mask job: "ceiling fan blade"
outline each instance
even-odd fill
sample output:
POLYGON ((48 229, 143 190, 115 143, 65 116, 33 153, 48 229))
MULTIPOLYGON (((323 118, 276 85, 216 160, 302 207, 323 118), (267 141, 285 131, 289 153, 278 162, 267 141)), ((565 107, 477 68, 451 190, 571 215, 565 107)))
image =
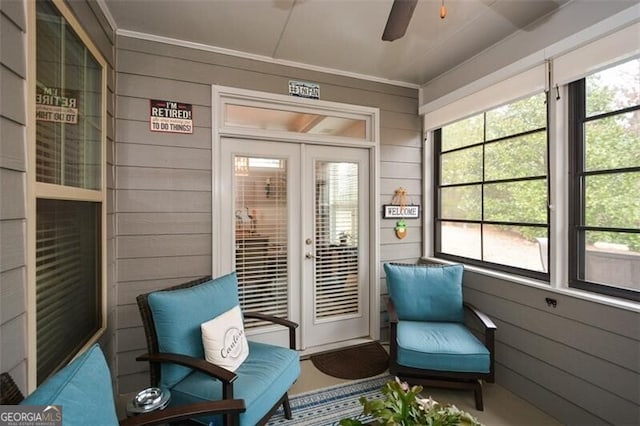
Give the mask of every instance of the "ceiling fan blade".
POLYGON ((382 37, 382 40, 387 41, 393 41, 404 36, 412 16, 418 0, 394 0, 382 37))

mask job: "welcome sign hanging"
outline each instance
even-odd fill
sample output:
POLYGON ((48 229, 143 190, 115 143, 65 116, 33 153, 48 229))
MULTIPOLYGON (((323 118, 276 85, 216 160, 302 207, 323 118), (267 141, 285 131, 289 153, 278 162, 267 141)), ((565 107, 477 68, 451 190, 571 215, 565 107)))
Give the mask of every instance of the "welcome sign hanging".
POLYGON ((395 234, 398 239, 402 239, 406 237, 407 233, 407 223, 405 219, 419 219, 420 209, 418 205, 411 204, 407 204, 407 190, 401 187, 395 190, 391 204, 383 205, 383 219, 399 219, 396 223, 394 230, 395 234))
POLYGON ((405 219, 408 218, 415 219, 419 218, 419 214, 420 210, 418 205, 383 205, 384 208, 383 213, 383 218, 387 219, 392 218, 401 218, 405 219))

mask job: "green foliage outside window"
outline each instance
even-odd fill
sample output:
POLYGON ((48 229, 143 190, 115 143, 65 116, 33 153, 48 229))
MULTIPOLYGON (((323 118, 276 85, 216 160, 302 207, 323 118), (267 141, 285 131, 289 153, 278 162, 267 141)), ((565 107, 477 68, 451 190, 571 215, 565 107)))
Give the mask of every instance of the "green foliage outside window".
MULTIPOLYGON (((474 183, 479 185, 441 189, 441 216, 446 219, 480 220, 479 214, 484 206, 484 220, 545 224, 546 220, 547 187, 546 110, 544 94, 539 94, 486 112, 452 124, 442 128, 441 185, 474 183), (541 177, 533 180, 485 185, 483 200, 480 194, 480 182, 521 177, 541 177), (523 135, 487 143, 483 147, 480 143, 523 133, 523 135)), ((609 174, 587 177, 585 188, 585 224, 589 226, 614 227, 639 229, 640 223, 640 172, 617 171, 609 174)), ((585 122, 585 170, 590 171, 636 167, 640 165, 640 110, 585 122)), ((587 117, 640 104, 640 60, 636 60, 613 78, 603 73, 587 77, 587 117)), ((640 251, 640 234, 613 232, 589 232, 587 245, 600 241, 625 245, 634 251, 640 251)), ((543 228, 519 227, 521 236, 531 240, 546 232, 543 228)))
MULTIPOLYGON (((587 177, 585 188, 585 225, 592 226, 636 229, 640 228, 640 184, 640 173, 629 171, 618 171, 610 173, 587 177)), ((588 121, 584 126, 585 142, 585 171, 620 169, 640 166, 640 110, 628 112, 588 121)), ((586 112, 588 117, 593 117, 599 114, 613 112, 640 104, 640 60, 637 59, 586 78, 586 112)), ((625 245, 635 252, 640 251, 640 234, 608 232, 587 232, 587 244, 592 244, 598 241, 625 245)))
MULTIPOLYGON (((446 219, 479 220, 502 222, 518 222, 536 224, 546 224, 547 185, 546 180, 547 166, 546 107, 544 94, 538 94, 446 126, 442 130, 441 185, 476 183, 471 185, 441 188, 441 216, 446 219), (480 183, 533 177, 534 180, 485 183, 483 195, 480 183), (461 148, 450 152, 444 151, 461 148), (491 142, 482 145, 486 140, 491 142)), ((517 227, 521 236, 532 241, 537 237, 546 237, 546 228, 517 227)), ((508 227, 512 232, 514 227, 508 227)))

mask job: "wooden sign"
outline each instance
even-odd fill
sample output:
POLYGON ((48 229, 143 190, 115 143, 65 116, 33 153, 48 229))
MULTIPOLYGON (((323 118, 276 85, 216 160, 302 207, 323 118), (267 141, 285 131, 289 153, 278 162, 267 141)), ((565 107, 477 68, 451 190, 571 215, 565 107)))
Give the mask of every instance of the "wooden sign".
POLYGON ((419 218, 420 212, 420 205, 407 205, 403 206, 399 205, 383 205, 383 219, 397 219, 404 218, 415 219, 419 218))

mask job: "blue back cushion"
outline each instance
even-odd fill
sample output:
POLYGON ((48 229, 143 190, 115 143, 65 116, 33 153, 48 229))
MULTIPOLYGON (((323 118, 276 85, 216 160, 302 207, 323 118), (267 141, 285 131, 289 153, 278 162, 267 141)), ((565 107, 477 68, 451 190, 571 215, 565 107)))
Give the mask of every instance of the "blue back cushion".
POLYGON ((423 321, 463 322, 464 318, 462 292, 463 264, 435 266, 415 265, 400 265, 387 263, 384 266, 389 294, 393 301, 400 320, 423 321))
POLYGON ((40 385, 34 392, 21 402, 21 405, 62 405, 62 418, 64 426, 83 426, 92 424, 113 425, 118 424, 114 400, 110 373, 103 354, 99 346, 95 344, 85 352, 40 385))
MULTIPOLYGON (((158 341, 159 351, 187 355, 197 358, 204 359, 204 351, 200 325, 239 304, 236 272, 188 288, 168 291, 159 291, 149 294, 148 301, 152 314, 158 341)), ((168 363, 163 363, 161 369, 161 387, 172 387, 191 372, 190 368, 168 363)))

